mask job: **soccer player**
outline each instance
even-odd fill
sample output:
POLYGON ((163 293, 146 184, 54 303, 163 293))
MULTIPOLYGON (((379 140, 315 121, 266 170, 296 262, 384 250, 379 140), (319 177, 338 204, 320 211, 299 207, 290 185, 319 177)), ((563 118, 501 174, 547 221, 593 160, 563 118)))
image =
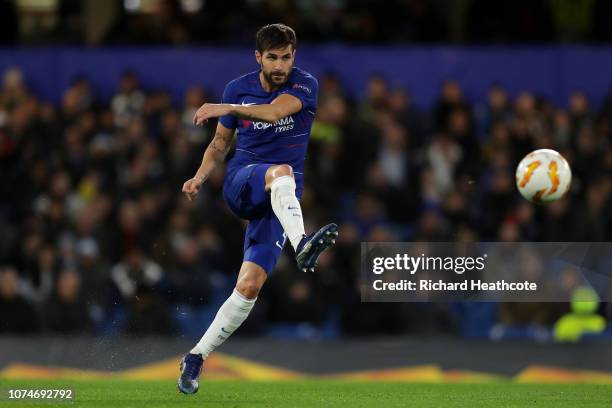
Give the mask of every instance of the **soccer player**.
POLYGON ((292 28, 282 24, 270 24, 257 31, 255 57, 261 69, 232 80, 225 88, 221 104, 203 104, 195 114, 194 123, 200 125, 212 118, 219 118, 215 136, 205 151, 202 162, 194 177, 183 184, 183 191, 191 201, 216 166, 222 163, 232 144, 233 137, 237 129, 237 142, 234 156, 227 165, 223 189, 224 200, 238 217, 249 221, 244 240, 244 254, 235 289, 219 310, 215 318, 199 342, 182 360, 178 387, 181 392, 191 394, 197 392, 203 361, 239 327, 249 314, 268 275, 274 267, 287 239, 295 250, 297 266, 303 272, 313 272, 320 254, 334 243, 338 233, 336 224, 330 224, 309 235, 305 234, 303 219, 299 200, 303 189, 303 170, 309 137, 317 106, 318 82, 311 74, 293 66, 296 52, 296 35, 292 28))

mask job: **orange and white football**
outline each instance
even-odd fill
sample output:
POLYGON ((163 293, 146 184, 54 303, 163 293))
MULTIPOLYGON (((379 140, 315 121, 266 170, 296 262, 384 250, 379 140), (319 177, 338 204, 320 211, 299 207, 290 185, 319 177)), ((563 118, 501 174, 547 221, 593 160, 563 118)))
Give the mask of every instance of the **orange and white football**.
POLYGON ((549 203, 557 200, 563 196, 569 189, 571 182, 572 175, 570 167, 565 158, 554 150, 548 149, 540 149, 532 152, 525 156, 518 165, 516 172, 516 184, 519 191, 524 198, 534 203, 540 204, 549 203))

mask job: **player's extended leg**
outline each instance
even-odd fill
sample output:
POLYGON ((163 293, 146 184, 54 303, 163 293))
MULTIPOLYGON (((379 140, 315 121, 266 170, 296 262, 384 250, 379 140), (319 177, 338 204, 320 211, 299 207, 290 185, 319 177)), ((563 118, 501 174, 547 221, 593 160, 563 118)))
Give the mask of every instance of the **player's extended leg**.
POLYGON ((199 342, 181 361, 181 374, 178 381, 178 387, 181 392, 191 394, 197 392, 199 385, 199 378, 202 368, 203 362, 213 350, 223 343, 247 318, 267 277, 265 270, 255 263, 246 261, 242 265, 238 277, 236 286, 232 294, 220 308, 215 318, 199 342))
POLYGON ((271 206, 282 226, 295 251, 298 268, 305 272, 313 272, 320 254, 331 245, 335 243, 338 233, 336 224, 329 224, 309 236, 305 234, 302 212, 300 204, 296 196, 296 184, 291 166, 283 164, 269 167, 265 175, 266 191, 270 191, 271 206))

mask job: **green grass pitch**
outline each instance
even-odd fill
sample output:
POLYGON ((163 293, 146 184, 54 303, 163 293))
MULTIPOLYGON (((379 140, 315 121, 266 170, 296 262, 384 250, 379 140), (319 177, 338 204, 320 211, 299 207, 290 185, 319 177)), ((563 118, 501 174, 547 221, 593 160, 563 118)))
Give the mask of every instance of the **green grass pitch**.
POLYGON ((555 385, 521 384, 506 382, 483 384, 427 384, 384 382, 353 382, 329 380, 282 381, 272 382, 232 381, 202 381, 200 391, 195 395, 183 395, 178 393, 174 381, 97 380, 77 381, 0 380, 0 388, 4 394, 0 406, 13 407, 32 407, 71 406, 120 408, 125 407, 281 407, 409 407, 413 408, 428 407, 444 408, 449 407, 493 407, 497 408, 514 407, 546 407, 563 408, 612 407, 612 385, 555 385), (6 401, 7 388, 30 388, 45 389, 71 387, 75 393, 75 403, 58 404, 52 402, 6 401))

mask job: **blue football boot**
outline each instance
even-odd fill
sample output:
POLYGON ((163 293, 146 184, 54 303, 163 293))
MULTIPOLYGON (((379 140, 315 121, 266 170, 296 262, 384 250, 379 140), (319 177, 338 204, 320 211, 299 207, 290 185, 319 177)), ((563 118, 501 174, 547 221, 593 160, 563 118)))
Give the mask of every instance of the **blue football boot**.
POLYGON ((305 235, 300 242, 296 250, 296 259, 298 268, 304 272, 314 272, 318 258, 322 252, 335 243, 335 240, 338 235, 338 226, 333 223, 325 226, 313 234, 305 235))
POLYGON ((203 361, 201 355, 188 353, 184 356, 180 363, 180 376, 178 380, 178 387, 179 391, 185 394, 194 394, 198 391, 199 385, 199 377, 202 371, 203 361))

